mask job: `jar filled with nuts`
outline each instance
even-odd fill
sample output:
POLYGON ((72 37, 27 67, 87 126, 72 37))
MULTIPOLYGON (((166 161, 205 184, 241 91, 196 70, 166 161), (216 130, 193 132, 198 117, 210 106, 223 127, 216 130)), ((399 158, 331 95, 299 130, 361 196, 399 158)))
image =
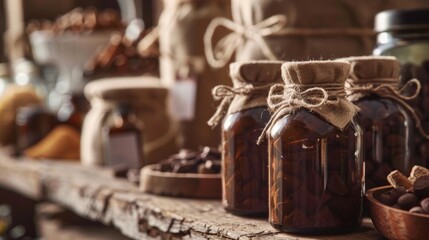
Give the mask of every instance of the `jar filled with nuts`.
POLYGON ((348 99, 357 105, 360 109, 357 119, 363 131, 364 140, 366 185, 366 189, 387 185, 386 177, 393 169, 397 169, 404 173, 409 174, 413 165, 420 164, 414 156, 414 120, 411 115, 414 111, 405 101, 417 96, 420 84, 417 80, 411 80, 405 87, 400 88, 400 63, 393 57, 352 57, 343 59, 351 63, 352 67, 346 85, 346 90, 348 94, 348 99), (404 95, 404 91, 410 92, 412 95, 404 95), (415 89, 412 93, 410 89, 415 89))
POLYGON ((266 216, 268 209, 268 158, 267 143, 257 145, 257 140, 270 117, 267 107, 267 95, 272 84, 281 82, 280 66, 282 62, 262 61, 244 63, 234 63, 230 65, 230 73, 234 87, 220 85, 213 89, 214 99, 223 101, 208 124, 214 127, 223 119, 222 132, 222 154, 223 204, 226 210, 234 214, 249 216, 266 216))
POLYGON ((291 62, 282 64, 282 74, 285 84, 276 84, 270 90, 268 98, 268 105, 273 114, 258 142, 261 142, 266 135, 269 143, 269 223, 277 229, 291 233, 310 234, 336 233, 351 231, 359 227, 361 223, 364 179, 363 158, 361 143, 362 132, 354 118, 357 112, 357 107, 347 99, 344 84, 350 69, 350 64, 346 62, 321 61, 291 62))
POLYGON ((418 79, 422 85, 422 90, 415 99, 408 101, 421 120, 421 124, 416 122, 416 126, 419 131, 414 137, 415 149, 415 158, 417 162, 424 162, 425 166, 429 166, 429 144, 428 135, 423 132, 429 130, 429 9, 410 9, 408 10, 392 10, 381 12, 376 16, 375 29, 378 33, 377 38, 377 46, 374 51, 374 55, 394 56, 401 62, 401 80, 403 84, 413 79, 418 79))

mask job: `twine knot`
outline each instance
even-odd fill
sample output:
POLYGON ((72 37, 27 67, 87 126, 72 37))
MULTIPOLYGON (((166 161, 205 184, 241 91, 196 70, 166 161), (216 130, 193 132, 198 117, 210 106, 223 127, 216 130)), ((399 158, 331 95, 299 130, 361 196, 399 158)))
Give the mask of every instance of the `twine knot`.
POLYGON ((269 109, 273 114, 271 118, 263 130, 257 141, 257 145, 263 142, 268 132, 270 132, 274 124, 279 120, 288 114, 301 108, 305 108, 311 110, 318 108, 331 101, 333 102, 345 97, 344 85, 340 84, 316 84, 312 85, 290 84, 276 84, 271 87, 267 100, 269 109))
POLYGON ((211 117, 207 123, 213 128, 216 127, 225 116, 231 103, 236 95, 248 95, 262 93, 267 91, 270 87, 270 85, 255 86, 251 84, 247 84, 243 86, 235 88, 228 86, 224 85, 220 85, 213 88, 212 91, 213 98, 218 101, 222 100, 216 111, 212 117, 211 117))
POLYGON ((349 78, 347 82, 350 85, 347 87, 348 97, 353 100, 358 100, 363 97, 369 94, 375 94, 381 97, 387 98, 391 99, 396 102, 407 110, 411 115, 415 122, 416 127, 422 136, 429 140, 429 134, 424 130, 422 125, 421 120, 414 108, 409 105, 406 101, 415 99, 419 94, 421 90, 421 84, 418 79, 414 79, 410 80, 400 88, 398 88, 399 84, 399 79, 390 79, 368 79, 356 81, 349 78), (404 94, 407 92, 412 92, 412 86, 415 85, 414 92, 410 95, 404 94), (359 84, 359 82, 369 82, 364 84, 359 84))
POLYGON ((264 37, 272 35, 282 30, 286 26, 287 18, 283 15, 274 15, 252 26, 245 26, 222 17, 215 18, 208 26, 204 37, 205 53, 209 64, 213 67, 220 68, 227 64, 238 47, 243 46, 246 39, 253 40, 260 48, 263 54, 270 60, 279 60, 272 51, 264 39, 264 37), (232 31, 218 42, 214 48, 213 47, 212 39, 216 29, 221 26, 232 31))

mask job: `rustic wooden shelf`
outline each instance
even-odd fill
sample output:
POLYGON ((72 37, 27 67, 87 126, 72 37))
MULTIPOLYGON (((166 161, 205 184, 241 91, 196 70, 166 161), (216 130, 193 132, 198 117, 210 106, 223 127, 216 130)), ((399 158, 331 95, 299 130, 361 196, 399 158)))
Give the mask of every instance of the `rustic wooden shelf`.
POLYGON ((0 186, 17 192, 37 201, 46 200, 54 202, 66 207, 83 217, 116 227, 125 235, 134 239, 243 239, 343 239, 354 240, 377 239, 381 237, 374 228, 370 220, 366 219, 360 230, 354 234, 317 237, 301 237, 280 233, 274 229, 263 219, 253 219, 237 217, 227 213, 223 209, 219 201, 172 198, 156 196, 139 192, 138 187, 125 180, 116 178, 111 171, 101 168, 92 168, 84 167, 77 163, 52 161, 41 161, 21 159, 15 159, 0 151, 0 186))

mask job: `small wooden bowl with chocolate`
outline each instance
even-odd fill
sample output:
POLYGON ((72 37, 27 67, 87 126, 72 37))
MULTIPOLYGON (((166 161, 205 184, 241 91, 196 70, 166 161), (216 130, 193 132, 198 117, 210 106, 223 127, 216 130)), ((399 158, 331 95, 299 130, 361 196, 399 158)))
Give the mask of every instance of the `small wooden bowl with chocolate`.
POLYGON ((212 199, 220 199, 222 194, 221 173, 221 155, 218 150, 208 147, 204 147, 199 151, 181 150, 180 152, 157 164, 149 165, 142 169, 140 175, 140 189, 145 192, 160 195, 178 197, 212 199))
POLYGON ((420 240, 429 239, 429 170, 419 166, 414 166, 409 179, 398 171, 394 171, 388 175, 388 180, 391 186, 387 186, 370 189, 366 194, 369 204, 369 209, 372 221, 379 232, 385 237, 389 239, 408 240, 420 240))

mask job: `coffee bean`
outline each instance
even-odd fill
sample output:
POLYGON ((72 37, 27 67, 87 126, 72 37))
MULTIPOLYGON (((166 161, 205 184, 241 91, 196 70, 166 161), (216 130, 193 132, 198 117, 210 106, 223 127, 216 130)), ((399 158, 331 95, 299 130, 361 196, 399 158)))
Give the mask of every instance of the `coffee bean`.
POLYGON ((416 195, 420 197, 428 197, 429 195, 429 176, 423 176, 416 179, 413 185, 413 188, 416 195))
POLYGON ((418 199, 416 195, 414 194, 408 193, 406 193, 400 197, 399 198, 397 203, 401 209, 405 210, 409 210, 410 209, 418 204, 418 199))

